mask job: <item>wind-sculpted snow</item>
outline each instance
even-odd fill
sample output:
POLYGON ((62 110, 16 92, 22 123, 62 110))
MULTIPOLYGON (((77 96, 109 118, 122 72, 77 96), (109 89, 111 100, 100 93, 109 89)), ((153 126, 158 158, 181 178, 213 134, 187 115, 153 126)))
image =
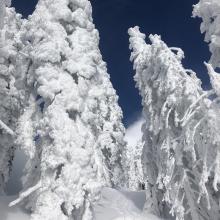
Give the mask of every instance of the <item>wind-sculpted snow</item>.
POLYGON ((19 121, 17 143, 29 158, 25 170, 23 180, 24 188, 18 199, 11 203, 11 206, 23 201, 27 209, 31 211, 33 220, 66 220, 71 218, 79 220, 89 220, 93 218, 91 204, 100 198, 100 189, 104 186, 119 186, 124 184, 124 176, 121 163, 122 153, 125 144, 123 139, 124 133, 124 128, 121 122, 122 114, 117 102, 118 98, 110 82, 105 63, 103 61, 98 47, 99 41, 99 35, 92 22, 91 14, 92 10, 88 0, 40 0, 33 15, 23 25, 20 32, 20 40, 23 44, 22 53, 27 55, 28 66, 26 82, 30 93, 29 98, 29 103, 19 121))
POLYGON ((218 194, 220 180, 219 169, 220 137, 219 133, 220 127, 219 88, 219 74, 215 73, 211 65, 207 65, 213 90, 207 91, 203 91, 201 87, 201 82, 193 71, 184 69, 181 63, 183 56, 182 50, 175 48, 168 48, 158 35, 150 35, 151 44, 145 44, 145 35, 140 33, 138 26, 129 30, 130 38, 130 48, 132 51, 131 59, 134 63, 134 69, 136 70, 135 81, 142 97, 142 101, 146 123, 142 129, 143 131, 144 146, 142 160, 145 177, 148 183, 146 209, 151 210, 156 214, 165 218, 173 215, 177 220, 190 219, 216 220, 220 218, 219 209, 219 192, 218 194), (218 97, 210 99, 213 94, 218 97))
POLYGON ((212 54, 210 62, 212 63, 213 67, 220 67, 220 25, 219 27, 220 21, 220 1, 218 0, 200 0, 199 3, 194 6, 193 16, 195 17, 197 16, 201 18, 202 18, 201 31, 203 33, 205 33, 205 41, 210 43, 209 45, 210 51, 212 54))

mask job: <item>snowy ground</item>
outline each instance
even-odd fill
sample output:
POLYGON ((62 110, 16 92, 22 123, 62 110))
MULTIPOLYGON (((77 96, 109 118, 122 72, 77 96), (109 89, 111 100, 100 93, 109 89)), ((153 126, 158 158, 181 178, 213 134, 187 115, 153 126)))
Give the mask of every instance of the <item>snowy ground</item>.
POLYGON ((150 214, 144 213, 143 215, 142 211, 144 204, 145 199, 145 195, 144 191, 140 192, 120 191, 112 189, 106 188, 102 191, 102 197, 98 204, 95 205, 94 208, 96 220, 159 220, 157 217, 150 214))
MULTIPOLYGON (((100 201, 94 206, 95 218, 97 220, 159 220, 158 218, 152 215, 148 214, 142 214, 142 210, 144 203, 145 197, 144 192, 136 192, 120 191, 108 188, 104 188, 102 193, 102 197, 100 201)), ((30 220, 29 216, 23 211, 17 207, 9 208, 8 205, 11 201, 15 199, 15 197, 8 197, 0 196, 0 220, 30 220)))
POLYGON ((8 204, 12 201, 17 197, 10 196, 6 197, 4 196, 0 196, 0 220, 29 220, 29 216, 22 211, 22 210, 17 207, 10 208, 9 209, 8 204))
POLYGON ((123 217, 122 219, 126 216, 130 216, 137 217, 132 219, 138 219, 137 216, 141 214, 141 211, 143 207, 144 201, 144 193, 140 192, 135 193, 131 192, 129 193, 124 191, 119 191, 112 189, 105 188, 102 193, 102 197, 98 204, 94 206, 94 210, 96 215, 96 220, 101 220, 105 219, 106 220, 119 219, 119 217, 123 217))

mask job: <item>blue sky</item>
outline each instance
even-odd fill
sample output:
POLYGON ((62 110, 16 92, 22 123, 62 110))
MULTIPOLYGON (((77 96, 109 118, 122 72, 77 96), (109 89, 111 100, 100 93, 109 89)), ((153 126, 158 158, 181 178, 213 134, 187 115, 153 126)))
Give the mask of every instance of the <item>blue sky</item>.
MULTIPOLYGON (((200 32, 200 19, 194 19, 191 17, 192 11, 192 5, 197 3, 197 0, 171 0, 167 1, 163 0, 91 0, 93 8, 93 16, 95 24, 100 33, 100 48, 104 59, 107 63, 108 67, 108 71, 111 77, 111 81, 119 96, 119 102, 124 114, 124 122, 126 126, 133 122, 140 115, 141 109, 141 100, 139 96, 133 80, 134 73, 129 59, 130 53, 127 32, 128 28, 136 25, 140 26, 142 32, 147 35, 151 34, 160 34, 165 42, 170 46, 180 47, 185 51, 184 67, 193 69, 203 81, 203 86, 208 88, 209 84, 208 77, 203 62, 209 60, 210 55, 208 49, 208 45, 203 41, 204 36, 200 32)), ((38 0, 12 0, 13 5, 18 12, 22 13, 25 17, 33 11, 38 0)))

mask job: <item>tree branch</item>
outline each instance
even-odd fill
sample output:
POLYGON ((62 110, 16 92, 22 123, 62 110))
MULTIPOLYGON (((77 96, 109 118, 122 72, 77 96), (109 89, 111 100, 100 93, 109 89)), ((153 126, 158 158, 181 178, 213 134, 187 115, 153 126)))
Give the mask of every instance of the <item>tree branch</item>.
POLYGON ((0 120, 0 127, 6 131, 6 132, 12 136, 14 136, 14 131, 8 127, 5 123, 0 120))
POLYGON ((37 190, 42 186, 41 181, 40 181, 34 186, 29 188, 25 191, 21 193, 20 192, 19 198, 13 201, 9 204, 9 208, 10 207, 14 206, 22 201, 31 194, 37 190))

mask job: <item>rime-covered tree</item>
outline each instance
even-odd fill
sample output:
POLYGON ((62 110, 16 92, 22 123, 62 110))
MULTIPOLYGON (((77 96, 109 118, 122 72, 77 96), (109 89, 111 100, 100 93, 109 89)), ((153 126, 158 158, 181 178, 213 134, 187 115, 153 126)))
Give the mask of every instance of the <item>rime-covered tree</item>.
POLYGON ((212 95, 219 96, 220 84, 216 81, 217 75, 210 64, 205 64, 207 65, 213 89, 209 91, 203 91, 201 87, 201 83, 192 70, 187 70, 183 68, 181 61, 184 55, 181 49, 175 48, 170 48, 163 42, 159 36, 150 35, 151 44, 145 44, 145 35, 140 33, 138 27, 129 30, 130 38, 130 48, 132 51, 131 59, 134 63, 134 68, 136 71, 135 80, 142 96, 142 100, 144 116, 146 120, 143 131, 143 138, 145 142, 142 156, 143 162, 144 175, 147 179, 147 194, 146 209, 149 209, 157 215, 170 218, 170 214, 178 220, 188 219, 197 220, 216 220, 220 218, 219 205, 219 191, 220 174, 219 170, 220 140, 220 111, 218 99, 209 98, 212 95))
POLYGON ((138 143, 132 144, 128 143, 126 146, 126 147, 123 154, 124 155, 123 159, 124 170, 126 177, 127 183, 127 187, 131 190, 136 191, 145 189, 143 172, 142 161, 142 152, 144 144, 143 144, 141 140, 140 140, 136 142, 138 143))
POLYGON ((210 43, 209 45, 210 51, 212 54, 210 61, 215 69, 215 67, 220 67, 220 16, 220 1, 218 0, 200 0, 198 4, 194 6, 193 16, 196 17, 196 16, 201 17, 203 21, 201 25, 201 32, 206 34, 205 35, 205 41, 210 43))
POLYGON ((101 186, 120 186, 124 181, 121 162, 122 152, 125 143, 123 139, 124 128, 121 123, 122 113, 117 103, 118 98, 112 86, 107 72, 106 65, 103 61, 98 47, 99 41, 99 35, 93 24, 91 3, 87 0, 40 0, 35 11, 21 29, 21 41, 25 46, 21 51, 29 57, 29 66, 27 72, 27 84, 30 90, 29 104, 19 121, 19 129, 17 142, 24 150, 29 159, 26 166, 26 174, 23 178, 24 190, 12 205, 24 199, 27 208, 32 210, 32 220, 65 220, 69 219, 80 220, 88 220, 92 219, 91 203, 98 200, 101 186))
POLYGON ((143 172, 142 157, 143 145, 142 141, 138 141, 140 142, 137 142, 136 146, 130 146, 129 149, 128 153, 127 158, 126 158, 129 163, 129 189, 136 191, 145 189, 145 183, 144 185, 145 180, 144 179, 143 172))
POLYGON ((1 99, 0 106, 0 192, 4 190, 5 185, 8 180, 14 154, 15 146, 14 140, 16 127, 16 123, 22 108, 24 96, 24 91, 22 87, 21 89, 19 83, 21 79, 17 65, 19 55, 18 52, 19 50, 18 45, 16 42, 16 36, 20 28, 22 22, 21 20, 21 16, 15 12, 13 8, 9 8, 6 6, 10 6, 10 2, 2 0, 0 2, 0 101, 1 99))

